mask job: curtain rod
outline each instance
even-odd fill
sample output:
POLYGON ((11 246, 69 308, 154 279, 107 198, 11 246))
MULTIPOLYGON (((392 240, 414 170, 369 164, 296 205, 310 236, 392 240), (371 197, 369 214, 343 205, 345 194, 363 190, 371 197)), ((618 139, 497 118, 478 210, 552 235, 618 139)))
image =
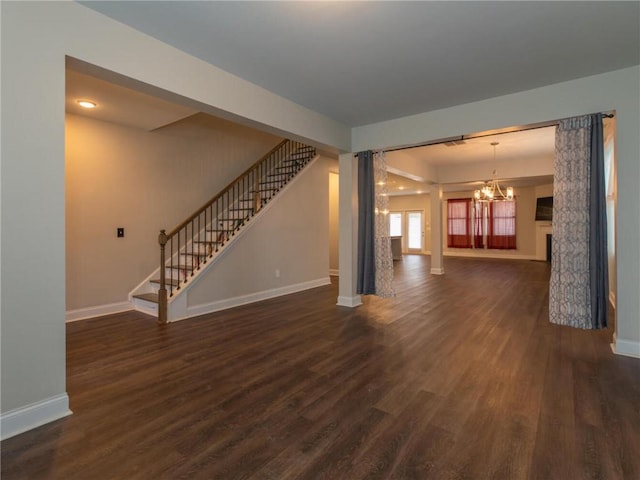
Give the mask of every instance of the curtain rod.
MULTIPOLYGON (((467 140, 505 134, 550 127, 559 125, 560 120, 557 120, 548 122, 544 122, 516 128, 515 129, 502 132, 481 134, 483 133, 460 135, 417 145, 385 149, 381 150, 385 152, 390 152, 442 144, 451 142, 467 140)), ((603 118, 614 118, 614 113, 602 113, 603 118)), ((357 156, 356 152, 353 156, 357 156)))

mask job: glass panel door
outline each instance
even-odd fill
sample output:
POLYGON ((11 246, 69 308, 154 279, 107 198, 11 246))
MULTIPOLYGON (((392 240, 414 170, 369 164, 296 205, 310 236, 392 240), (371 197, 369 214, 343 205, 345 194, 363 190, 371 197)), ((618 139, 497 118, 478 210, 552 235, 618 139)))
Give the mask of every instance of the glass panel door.
POLYGON ((402 236, 402 212, 390 212, 389 216, 390 228, 390 236, 402 236))
POLYGON ((407 246, 409 251, 423 251, 423 246, 424 233, 423 230, 423 211, 407 211, 407 246))

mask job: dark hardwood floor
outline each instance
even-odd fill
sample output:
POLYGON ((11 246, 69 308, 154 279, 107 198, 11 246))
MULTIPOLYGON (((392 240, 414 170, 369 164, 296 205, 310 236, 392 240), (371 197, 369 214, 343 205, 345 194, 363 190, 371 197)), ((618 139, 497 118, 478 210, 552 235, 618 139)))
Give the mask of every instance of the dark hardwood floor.
POLYGON ((364 306, 354 309, 336 307, 337 284, 161 327, 148 317, 135 311, 67 325, 68 392, 74 415, 2 442, 2 479, 451 479, 640 479, 640 360, 612 355, 609 344, 613 330, 582 331, 547 323, 549 264, 529 261, 497 261, 445 258, 445 276, 429 276, 429 257, 408 256, 396 264, 396 299, 366 298, 364 306))

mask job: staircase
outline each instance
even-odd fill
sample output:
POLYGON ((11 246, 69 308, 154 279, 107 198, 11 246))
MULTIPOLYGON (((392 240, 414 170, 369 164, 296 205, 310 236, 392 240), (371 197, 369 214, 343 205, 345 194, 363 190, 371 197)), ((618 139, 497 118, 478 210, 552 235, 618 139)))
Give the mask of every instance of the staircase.
POLYGON ((195 283, 200 275, 213 266, 224 251, 245 229, 250 228, 252 219, 264 212, 263 208, 307 165, 317 157, 316 148, 291 140, 284 140, 183 222, 168 233, 162 229, 158 238, 160 249, 160 266, 128 295, 135 309, 156 316, 161 324, 183 318, 186 310, 186 292, 191 284, 195 283))

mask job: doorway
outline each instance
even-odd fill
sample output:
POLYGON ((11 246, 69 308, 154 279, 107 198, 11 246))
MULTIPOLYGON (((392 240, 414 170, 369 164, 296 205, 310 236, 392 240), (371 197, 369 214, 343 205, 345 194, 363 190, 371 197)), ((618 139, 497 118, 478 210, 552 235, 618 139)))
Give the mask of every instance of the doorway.
POLYGON ((389 213, 390 236, 395 237, 402 237, 402 253, 423 253, 424 249, 424 241, 425 237, 424 226, 424 210, 404 210, 402 211, 394 211, 389 213))

